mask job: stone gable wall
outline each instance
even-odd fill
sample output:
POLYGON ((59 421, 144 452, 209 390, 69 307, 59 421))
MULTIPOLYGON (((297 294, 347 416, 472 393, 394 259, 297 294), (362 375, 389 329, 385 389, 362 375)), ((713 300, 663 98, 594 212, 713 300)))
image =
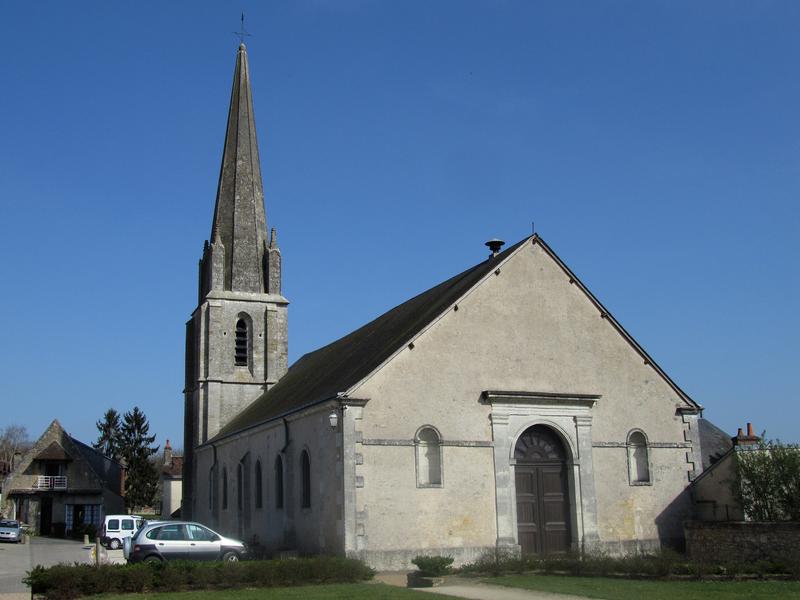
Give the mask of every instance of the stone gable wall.
POLYGON ((7 495, 17 490, 29 490, 34 489, 39 476, 45 474, 42 464, 34 460, 36 456, 54 442, 59 443, 73 459, 67 463, 65 474, 67 478, 69 489, 95 490, 100 493, 103 487, 97 476, 92 470, 80 452, 71 441, 66 433, 57 422, 53 422, 25 455, 6 481, 4 487, 7 495))

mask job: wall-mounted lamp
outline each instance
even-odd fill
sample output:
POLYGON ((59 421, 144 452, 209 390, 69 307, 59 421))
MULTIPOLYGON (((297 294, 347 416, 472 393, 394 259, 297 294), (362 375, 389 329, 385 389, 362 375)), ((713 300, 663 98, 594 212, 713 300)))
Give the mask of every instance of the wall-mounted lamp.
POLYGON ((337 427, 338 423, 338 413, 336 410, 332 410, 328 417, 329 419, 330 426, 334 431, 337 427))

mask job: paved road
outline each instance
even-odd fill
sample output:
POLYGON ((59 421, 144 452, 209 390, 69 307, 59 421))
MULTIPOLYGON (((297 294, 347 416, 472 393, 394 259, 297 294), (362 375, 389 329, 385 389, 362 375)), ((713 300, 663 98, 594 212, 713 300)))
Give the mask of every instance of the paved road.
POLYGON ((492 585, 474 582, 452 585, 448 584, 434 588, 416 588, 415 591, 421 591, 469 600, 588 600, 586 597, 552 593, 492 585))
MULTIPOLYGON (((0 543, 0 600, 12 600, 12 598, 30 598, 29 588, 22 581, 28 571, 37 565, 51 566, 60 563, 93 563, 92 551, 93 546, 85 548, 82 543, 77 541, 40 537, 29 538, 29 543, 24 544, 0 543)), ((113 562, 122 562, 122 550, 108 551, 109 559, 113 562)))
MULTIPOLYGON (((418 591, 469 600, 590 600, 586 597, 553 593, 500 586, 487 583, 478 579, 453 576, 447 576, 442 586, 433 588, 413 588, 418 591)), ((406 587, 406 571, 397 571, 395 572, 380 572, 376 574, 375 581, 399 587, 406 587)))

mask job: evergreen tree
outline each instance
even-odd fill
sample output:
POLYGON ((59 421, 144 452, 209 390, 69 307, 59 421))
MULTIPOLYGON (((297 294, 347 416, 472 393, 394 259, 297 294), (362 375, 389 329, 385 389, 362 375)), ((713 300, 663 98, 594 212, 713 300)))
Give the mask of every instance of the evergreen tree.
POLYGON ((115 409, 111 408, 106 411, 102 420, 95 422, 100 434, 97 441, 93 443, 93 447, 101 452, 106 456, 118 461, 121 457, 121 426, 119 413, 115 409))
POLYGON ((158 483, 158 472, 151 460, 150 457, 158 452, 158 446, 152 446, 156 436, 148 436, 149 424, 145 414, 136 406, 133 410, 124 414, 121 430, 121 453, 126 465, 125 496, 125 503, 128 508, 151 506, 154 501, 158 483))

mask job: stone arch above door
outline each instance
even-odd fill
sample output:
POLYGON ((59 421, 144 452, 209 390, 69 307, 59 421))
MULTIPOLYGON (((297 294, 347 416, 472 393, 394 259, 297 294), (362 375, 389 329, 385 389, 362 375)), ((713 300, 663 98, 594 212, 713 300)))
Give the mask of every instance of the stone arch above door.
POLYGON ((566 462, 568 458, 568 451, 557 432, 546 425, 539 424, 528 427, 518 438, 514 447, 514 460, 518 462, 532 462, 555 461, 566 462))

